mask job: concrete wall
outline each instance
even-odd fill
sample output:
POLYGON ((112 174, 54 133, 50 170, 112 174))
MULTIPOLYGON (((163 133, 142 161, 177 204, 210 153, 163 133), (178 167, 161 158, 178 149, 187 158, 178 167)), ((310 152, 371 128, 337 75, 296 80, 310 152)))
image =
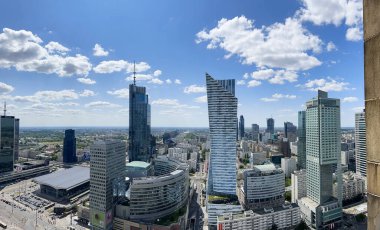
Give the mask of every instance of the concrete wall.
POLYGON ((378 142, 380 135, 380 35, 380 0, 364 0, 363 8, 364 24, 364 55, 365 89, 365 101, 366 117, 367 131, 366 135, 367 141, 367 170, 368 192, 368 229, 372 230, 380 229, 380 147, 378 142))

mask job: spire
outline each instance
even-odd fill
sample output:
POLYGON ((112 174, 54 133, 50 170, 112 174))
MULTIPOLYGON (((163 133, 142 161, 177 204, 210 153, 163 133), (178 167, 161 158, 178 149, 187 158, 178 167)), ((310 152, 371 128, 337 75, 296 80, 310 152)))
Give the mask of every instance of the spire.
POLYGON ((4 101, 4 111, 3 109, 4 113, 4 116, 6 116, 6 101, 4 101))
POLYGON ((136 73, 135 64, 135 60, 134 63, 134 68, 133 73, 134 77, 133 78, 134 80, 133 81, 134 83, 132 84, 136 85, 136 73))

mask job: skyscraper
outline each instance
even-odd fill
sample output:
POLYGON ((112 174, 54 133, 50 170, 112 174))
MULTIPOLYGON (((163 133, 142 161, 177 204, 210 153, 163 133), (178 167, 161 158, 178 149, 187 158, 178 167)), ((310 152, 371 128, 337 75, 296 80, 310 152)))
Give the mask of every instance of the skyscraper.
POLYGON ((306 169, 306 112, 304 111, 299 111, 298 114, 298 127, 297 131, 298 135, 297 149, 297 153, 298 169, 306 169))
POLYGON ((206 73, 209 125, 211 145, 210 162, 208 177, 208 192, 211 193, 236 194, 236 144, 237 112, 237 99, 235 96, 235 80, 214 80, 211 76, 206 73))
POLYGON ((77 162, 76 149, 76 145, 75 130, 71 129, 67 129, 69 130, 65 130, 65 135, 63 145, 63 162, 66 163, 73 163, 77 162))
POLYGON ((274 134, 274 119, 272 118, 267 118, 267 127, 266 132, 272 134, 274 134))
POLYGON ((114 184, 123 179, 125 168, 126 159, 125 155, 126 151, 126 147, 124 142, 117 140, 107 140, 103 141, 98 141, 94 142, 90 149, 91 156, 90 165, 90 193, 89 197, 90 203, 90 221, 93 229, 112 229, 114 201, 114 192, 113 190, 114 184))
POLYGON ((365 177, 367 176, 366 172, 367 166, 366 157, 367 159, 366 140, 366 130, 365 115, 365 111, 358 113, 355 114, 355 143, 356 165, 356 172, 361 175, 365 177))
POLYGON ((328 98, 327 92, 318 90, 318 98, 314 98, 306 103, 306 174, 307 180, 306 184, 307 192, 307 197, 300 200, 300 206, 306 217, 306 222, 314 228, 318 229, 340 224, 342 215, 342 202, 341 198, 342 190, 342 181, 340 157, 340 99, 328 98), (338 198, 333 197, 333 165, 337 165, 336 174, 338 191, 338 198))
POLYGON ((6 114, 3 114, 5 115, 0 117, 0 146, 1 144, 0 153, 0 173, 6 172, 13 171, 14 160, 15 142, 16 141, 15 136, 15 120, 14 116, 6 116, 6 114))
POLYGON ((15 128, 14 133, 15 137, 14 144, 14 161, 17 161, 19 157, 19 121, 20 121, 17 117, 15 120, 15 128))
POLYGON ((244 124, 244 116, 242 115, 240 116, 239 127, 239 140, 242 140, 243 139, 245 135, 244 124))
POLYGON ((150 110, 150 106, 148 102, 148 96, 146 93, 146 88, 137 86, 134 84, 130 84, 129 87, 129 135, 128 144, 129 142, 128 150, 129 162, 136 161, 143 161, 147 162, 150 160, 151 152, 150 144, 151 136, 151 128, 150 124, 151 120, 150 110))
POLYGON ((255 124, 252 124, 252 140, 254 141, 258 141, 259 137, 259 125, 255 124))
POLYGON ((285 136, 289 141, 290 142, 295 142, 297 138, 297 127, 292 124, 294 123, 288 122, 284 122, 284 130, 285 136))

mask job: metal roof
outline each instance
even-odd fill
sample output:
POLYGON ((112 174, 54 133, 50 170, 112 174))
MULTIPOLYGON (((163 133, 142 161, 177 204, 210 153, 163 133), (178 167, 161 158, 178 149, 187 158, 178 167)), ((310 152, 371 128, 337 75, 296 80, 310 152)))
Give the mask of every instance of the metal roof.
POLYGON ((126 164, 127 167, 136 167, 143 168, 147 168, 151 165, 149 163, 141 161, 133 161, 126 164))
POLYGON ((64 189, 69 190, 74 187, 78 186, 89 181, 90 179, 90 168, 88 167, 75 166, 75 167, 69 169, 61 170, 55 172, 50 174, 41 176, 34 179, 35 182, 41 184, 46 185, 52 187, 56 189, 64 189))

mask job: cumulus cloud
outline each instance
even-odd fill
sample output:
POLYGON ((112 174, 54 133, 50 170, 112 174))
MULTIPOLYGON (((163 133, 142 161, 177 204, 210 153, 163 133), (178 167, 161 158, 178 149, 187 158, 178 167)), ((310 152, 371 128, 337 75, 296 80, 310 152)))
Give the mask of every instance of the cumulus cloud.
POLYGON ((121 72, 121 71, 129 73, 133 73, 134 69, 134 64, 135 66, 136 72, 143 72, 150 69, 150 65, 145 62, 133 63, 123 60, 111 60, 109 61, 104 61, 100 62, 97 66, 94 67, 94 72, 99 73, 105 74, 106 73, 121 72))
POLYGON ((161 75, 162 73, 162 71, 161 70, 157 70, 153 72, 153 76, 157 77, 161 75))
POLYGON ((245 80, 238 80, 237 83, 237 85, 245 85, 245 80))
POLYGON ((349 27, 346 33, 346 40, 357 41, 362 39, 363 13, 363 5, 362 0, 301 0, 303 7, 297 12, 297 16, 304 21, 310 21, 316 25, 334 24, 336 27, 344 23, 344 24, 349 27))
POLYGON ((198 103, 207 103, 207 95, 203 95, 205 96, 201 96, 196 98, 195 99, 194 101, 198 103))
POLYGON ((252 80, 248 82, 248 86, 249 88, 253 87, 257 87, 257 86, 261 85, 261 82, 256 80, 252 80))
POLYGON ((93 55, 96 56, 108 56, 109 52, 105 50, 104 49, 100 44, 95 44, 94 48, 93 49, 93 55))
POLYGON ((85 107, 88 108, 113 108, 122 107, 119 105, 108 102, 104 101, 95 101, 93 102, 92 102, 85 104, 85 107))
POLYGON ((195 85, 191 85, 184 88, 184 93, 188 94, 193 93, 205 93, 206 91, 206 87, 202 86, 195 85))
POLYGON ((356 107, 352 108, 353 111, 359 113, 359 112, 363 112, 363 111, 365 107, 363 106, 358 106, 360 107, 356 107))
POLYGON ((260 67, 279 68, 291 70, 307 70, 320 65, 321 63, 313 54, 321 52, 323 43, 318 36, 311 34, 308 30, 304 28, 299 20, 292 18, 287 18, 284 23, 275 23, 269 26, 257 27, 254 26, 254 21, 249 19, 244 16, 240 16, 229 20, 224 18, 219 21, 217 26, 210 30, 202 30, 196 34, 196 43, 207 42, 207 48, 212 49, 221 48, 227 52, 226 58, 236 55, 239 56, 244 64, 255 64, 260 67))
POLYGON ((329 42, 328 43, 326 47, 327 51, 329 52, 337 50, 336 45, 331 41, 329 42))
POLYGON ((84 97, 86 97, 95 96, 95 92, 94 91, 88 90, 87 89, 85 90, 81 93, 80 92, 79 96, 84 97))
POLYGON ((61 77, 76 75, 84 76, 88 75, 89 71, 91 70, 92 66, 88 58, 82 55, 78 54, 74 56, 64 56, 69 49, 56 42, 50 42, 45 47, 42 45, 43 41, 36 35, 29 31, 23 30, 13 30, 8 28, 4 28, 2 33, 0 33, 0 68, 9 68, 13 67, 19 71, 36 72, 48 74, 56 74, 61 77))
POLYGON ((129 98, 129 89, 127 88, 124 88, 120 89, 112 91, 107 91, 108 94, 113 95, 120 98, 129 98))
POLYGON ((162 106, 167 107, 179 109, 197 109, 200 107, 198 106, 193 106, 185 104, 181 104, 177 99, 158 99, 153 101, 152 100, 152 105, 162 106))
POLYGON ((281 99, 295 99, 296 97, 296 95, 283 94, 275 93, 277 94, 273 94, 270 98, 261 98, 260 100, 264 101, 265 102, 272 102, 279 101, 281 99))
POLYGON ((77 78, 77 81, 84 84, 91 85, 96 83, 96 81, 89 78, 77 78))
POLYGON ((0 83, 0 94, 7 94, 13 91, 14 89, 14 87, 5 83, 1 82, 0 83))
POLYGON ((347 82, 339 81, 329 78, 326 79, 322 78, 320 79, 309 80, 302 86, 305 88, 311 91, 323 90, 324 91, 341 91, 348 90, 351 88, 348 88, 349 83, 347 82))
POLYGON ((136 77, 136 81, 148 81, 153 79, 154 77, 150 74, 137 74, 135 75, 131 75, 126 78, 127 81, 133 81, 134 79, 134 77, 136 77))
POLYGON ((177 84, 182 84, 181 80, 177 79, 175 79, 174 83, 177 84))
POLYGON ((150 83, 162 85, 163 83, 163 81, 158 78, 154 78, 149 81, 147 82, 150 83))
POLYGON ((172 82, 172 80, 168 79, 167 79, 164 81, 168 84, 171 84, 172 82))
POLYGON ((34 97, 38 98, 39 100, 50 101, 70 100, 78 99, 80 95, 73 90, 61 90, 59 91, 37 91, 34 95, 34 97))
POLYGON ((346 103, 345 102, 351 103, 349 102, 354 102, 358 101, 358 98, 356 97, 346 97, 342 99, 342 102, 346 103))

